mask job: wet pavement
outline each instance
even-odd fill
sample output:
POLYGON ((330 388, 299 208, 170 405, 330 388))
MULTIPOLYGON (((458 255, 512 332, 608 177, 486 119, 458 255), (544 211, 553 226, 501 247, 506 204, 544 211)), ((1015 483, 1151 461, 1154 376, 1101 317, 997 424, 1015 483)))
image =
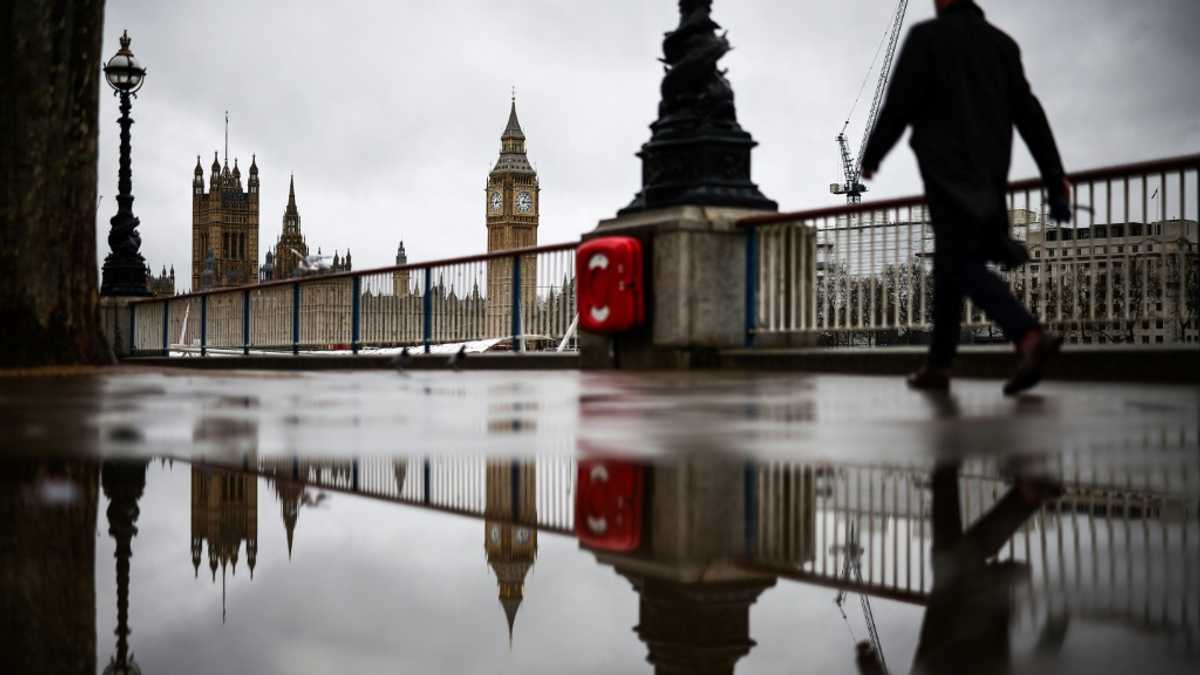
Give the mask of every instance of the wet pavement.
POLYGON ((1200 659, 1200 453, 1197 442, 1200 389, 1050 384, 1019 400, 1002 398, 997 381, 962 381, 948 398, 914 396, 893 378, 715 373, 183 373, 129 368, 60 377, 0 377, 4 461, 0 466, 1 672, 99 672, 136 663, 142 673, 515 672, 570 673, 1193 672, 1200 659))

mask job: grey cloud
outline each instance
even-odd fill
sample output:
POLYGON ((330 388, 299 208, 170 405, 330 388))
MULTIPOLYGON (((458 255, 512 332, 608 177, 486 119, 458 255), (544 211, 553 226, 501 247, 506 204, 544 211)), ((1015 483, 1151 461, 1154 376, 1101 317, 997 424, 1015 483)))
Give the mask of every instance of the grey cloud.
MULTIPOLYGON (((351 248, 358 268, 389 264, 402 237, 413 262, 484 250, 482 188, 506 118, 510 86, 517 85, 519 111, 543 185, 541 243, 573 239, 627 203, 638 187, 640 168, 633 154, 646 139, 658 98, 660 36, 675 25, 675 3, 668 0, 614 0, 598 3, 556 0, 325 3, 239 2, 219 0, 185 3, 115 0, 107 5, 104 54, 113 53, 120 30, 127 27, 150 74, 134 109, 134 184, 145 254, 153 268, 173 264, 187 286, 190 260, 190 177, 198 152, 207 171, 211 153, 222 146, 223 110, 231 110, 230 151, 245 165, 255 152, 263 174, 259 259, 279 232, 289 172, 294 171, 304 231, 323 250, 351 248)), ((1190 0, 1131 3, 1124 0, 984 0, 990 18, 1022 42, 1027 72, 1048 110, 1069 167, 1080 168, 1172 155, 1200 148, 1200 90, 1191 85, 1200 49, 1190 32, 1200 21, 1200 4, 1190 0)), ((735 49, 724 61, 735 89, 741 122, 756 136, 755 180, 787 210, 837 204, 826 188, 839 177, 835 136, 894 8, 890 0, 783 2, 715 2, 715 18, 728 29, 735 49)), ((101 96, 99 247, 103 253, 116 182, 116 103, 101 96)), ((910 153, 902 147, 890 157, 872 195, 906 195, 921 188, 910 153)), ((912 1, 908 24, 932 16, 932 2, 912 1)), ((1031 176, 1035 166, 1019 145, 1013 173, 1031 176)), ((857 143, 866 103, 862 103, 852 133, 857 143)))

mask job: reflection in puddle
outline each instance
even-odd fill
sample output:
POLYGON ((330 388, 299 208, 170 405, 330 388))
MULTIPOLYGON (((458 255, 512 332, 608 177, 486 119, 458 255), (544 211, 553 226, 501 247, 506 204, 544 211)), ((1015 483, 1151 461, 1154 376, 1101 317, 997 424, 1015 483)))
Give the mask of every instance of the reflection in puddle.
POLYGON ((5 650, 11 673, 56 670, 67 660, 83 671, 186 673, 207 670, 204 659, 179 660, 182 653, 223 654, 234 671, 296 672, 295 653, 369 673, 392 661, 422 671, 699 673, 829 671, 952 673, 1111 670, 1119 664, 1147 672, 1185 672, 1195 666, 1200 610, 1196 586, 1198 467, 1194 451, 1163 438, 1146 446, 1012 459, 944 457, 928 463, 761 462, 714 456, 648 463, 589 457, 258 457, 251 451, 229 461, 8 461, 0 503, 5 634, 19 643, 70 645, 52 650, 5 650), (182 520, 190 519, 190 548, 183 545, 182 520), (816 621, 800 636, 790 626, 816 621))

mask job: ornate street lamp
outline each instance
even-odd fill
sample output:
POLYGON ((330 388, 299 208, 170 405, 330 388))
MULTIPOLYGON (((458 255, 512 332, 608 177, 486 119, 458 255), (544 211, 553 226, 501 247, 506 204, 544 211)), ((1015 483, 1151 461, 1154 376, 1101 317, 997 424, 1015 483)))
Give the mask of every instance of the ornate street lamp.
POLYGON ((140 252, 141 239, 137 232, 139 221, 132 211, 130 141, 131 111, 131 99, 142 86, 146 72, 129 49, 131 41, 126 30, 120 38, 120 49, 103 68, 106 80, 120 98, 120 154, 117 203, 119 208, 112 220, 108 240, 110 252, 106 257, 102 270, 101 296, 150 296, 146 283, 145 261, 140 252))
POLYGON ((731 48, 724 34, 716 33, 720 26, 710 17, 712 0, 679 0, 680 24, 674 31, 667 33, 663 45, 665 73, 662 81, 658 120, 651 124, 652 136, 637 155, 643 160, 643 188, 620 215, 677 205, 704 205, 746 208, 775 211, 778 205, 763 195, 750 178, 750 151, 757 144, 737 121, 732 87, 717 63, 731 48))

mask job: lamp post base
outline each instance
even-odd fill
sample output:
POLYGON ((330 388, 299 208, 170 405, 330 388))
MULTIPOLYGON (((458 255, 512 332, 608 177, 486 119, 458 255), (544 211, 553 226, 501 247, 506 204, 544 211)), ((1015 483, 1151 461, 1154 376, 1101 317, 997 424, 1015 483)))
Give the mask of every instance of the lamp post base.
POLYGON ((151 295, 146 283, 145 259, 138 253, 119 257, 111 253, 106 257, 102 270, 101 296, 147 296, 151 295))
POLYGON ((778 204, 766 197, 750 179, 750 153, 755 144, 747 132, 710 130, 706 132, 675 134, 675 138, 653 139, 644 145, 639 155, 643 162, 643 188, 630 204, 618 212, 619 216, 666 207, 688 205, 731 207, 776 212, 778 204))

